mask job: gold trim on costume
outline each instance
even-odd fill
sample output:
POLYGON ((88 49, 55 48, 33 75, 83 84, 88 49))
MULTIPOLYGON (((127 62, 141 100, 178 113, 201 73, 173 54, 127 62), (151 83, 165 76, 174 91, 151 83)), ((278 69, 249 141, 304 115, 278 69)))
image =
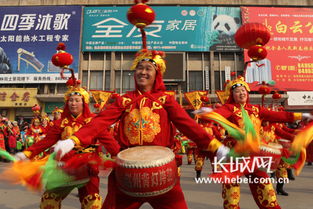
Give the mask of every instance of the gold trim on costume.
POLYGON ((73 135, 69 138, 74 142, 75 146, 80 146, 81 142, 80 144, 80 140, 75 136, 73 135))
POLYGON ((33 154, 32 153, 31 151, 23 151, 23 152, 27 158, 31 158, 29 157, 33 154))
POLYGON ((207 150, 211 152, 214 152, 223 144, 215 138, 213 138, 210 143, 207 150))
POLYGON ((295 112, 294 115, 294 121, 298 120, 302 120, 302 113, 299 113, 295 112))

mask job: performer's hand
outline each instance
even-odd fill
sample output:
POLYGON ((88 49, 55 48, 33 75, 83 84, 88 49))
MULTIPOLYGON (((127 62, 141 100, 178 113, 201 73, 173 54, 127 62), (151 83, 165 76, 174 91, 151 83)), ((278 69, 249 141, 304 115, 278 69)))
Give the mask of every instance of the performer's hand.
POLYGON ((313 115, 310 113, 302 113, 302 119, 305 120, 309 120, 309 121, 313 120, 313 115))
POLYGON ((75 145, 73 140, 71 139, 66 139, 64 140, 60 140, 56 143, 54 148, 54 152, 59 153, 60 153, 60 158, 62 158, 62 157, 73 149, 75 145))
POLYGON ((230 150, 227 146, 223 145, 221 145, 217 150, 216 154, 217 160, 219 160, 223 158, 226 160, 227 157, 229 152, 230 152, 230 150))
POLYGON ((21 161, 26 160, 28 159, 26 155, 22 152, 19 152, 15 154, 14 157, 17 161, 21 161))

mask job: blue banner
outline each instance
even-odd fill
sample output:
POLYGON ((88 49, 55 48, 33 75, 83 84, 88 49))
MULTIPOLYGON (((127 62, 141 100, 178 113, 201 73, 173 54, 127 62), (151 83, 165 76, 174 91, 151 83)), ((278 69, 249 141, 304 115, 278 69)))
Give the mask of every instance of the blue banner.
MULTIPOLYGON (((183 7, 157 6, 152 8, 156 13, 156 19, 152 24, 146 27, 147 40, 147 44, 149 48, 157 50, 170 51, 239 51, 240 49, 236 46, 233 36, 241 24, 240 8, 215 7, 183 7)), ((136 51, 142 48, 141 36, 140 31, 133 25, 129 23, 126 16, 127 10, 131 7, 84 7, 84 14, 83 35, 82 48, 83 51, 136 51)))
POLYGON ((51 63, 51 56, 56 53, 56 48, 59 42, 63 42, 67 45, 66 52, 73 54, 74 62, 70 67, 74 68, 76 75, 78 71, 79 57, 80 34, 81 16, 82 6, 35 6, 31 7, 0 7, 0 83, 64 83, 65 81, 61 79, 59 74, 60 70, 51 63))

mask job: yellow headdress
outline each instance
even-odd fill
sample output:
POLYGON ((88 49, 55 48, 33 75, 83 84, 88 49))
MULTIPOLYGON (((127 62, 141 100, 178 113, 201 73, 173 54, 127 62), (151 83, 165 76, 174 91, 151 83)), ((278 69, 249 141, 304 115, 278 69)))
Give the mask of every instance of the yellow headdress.
POLYGON ((163 58, 165 57, 165 53, 162 51, 154 51, 156 50, 151 51, 146 49, 142 49, 136 54, 136 58, 135 58, 131 67, 131 70, 135 70, 139 62, 140 63, 142 61, 148 61, 152 63, 161 74, 162 76, 166 70, 166 64, 164 59, 163 58))
POLYGON ((45 120, 49 122, 50 120, 49 115, 48 117, 47 113, 43 113, 45 114, 42 114, 41 119, 41 121, 45 120))
POLYGON ((34 117, 31 122, 33 124, 36 122, 41 123, 40 118, 36 117, 34 117))
POLYGON ((58 107, 54 107, 56 108, 52 111, 52 114, 58 113, 62 113, 63 111, 64 110, 58 107))
POLYGON ((231 91, 229 90, 234 89, 239 86, 243 86, 248 90, 246 91, 250 91, 249 85, 245 82, 244 77, 240 76, 238 77, 234 80, 231 81, 227 83, 225 90, 226 91, 231 91))
POLYGON ((80 87, 80 80, 76 80, 75 78, 71 77, 67 82, 66 84, 68 88, 68 90, 65 94, 64 96, 65 102, 69 100, 70 96, 77 95, 82 96, 86 104, 89 104, 90 98, 89 100, 90 95, 89 94, 84 88, 80 87))
POLYGON ((226 85, 225 89, 225 93, 229 96, 232 90, 239 86, 244 86, 249 93, 250 91, 249 85, 245 82, 244 77, 240 76, 238 77, 234 80, 229 81, 226 85))

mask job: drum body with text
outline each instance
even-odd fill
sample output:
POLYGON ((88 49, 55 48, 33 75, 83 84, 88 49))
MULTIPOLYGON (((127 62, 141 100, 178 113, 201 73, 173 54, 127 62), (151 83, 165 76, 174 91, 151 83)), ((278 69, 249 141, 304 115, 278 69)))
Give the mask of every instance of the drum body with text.
POLYGON ((118 186, 120 190, 128 195, 136 197, 147 197, 160 195, 165 193, 172 189, 175 185, 177 180, 177 166, 175 160, 175 155, 169 148, 158 146, 138 146, 121 151, 117 156, 117 166, 115 169, 115 174, 118 186))
POLYGON ((289 149, 291 146, 291 141, 286 139, 278 139, 278 142, 284 147, 282 148, 289 149))
POLYGON ((281 159, 282 149, 283 148, 282 145, 275 143, 267 143, 269 144, 264 144, 260 146, 260 155, 264 157, 271 157, 271 162, 272 160, 271 167, 271 171, 272 171, 276 170, 279 164, 281 159))

